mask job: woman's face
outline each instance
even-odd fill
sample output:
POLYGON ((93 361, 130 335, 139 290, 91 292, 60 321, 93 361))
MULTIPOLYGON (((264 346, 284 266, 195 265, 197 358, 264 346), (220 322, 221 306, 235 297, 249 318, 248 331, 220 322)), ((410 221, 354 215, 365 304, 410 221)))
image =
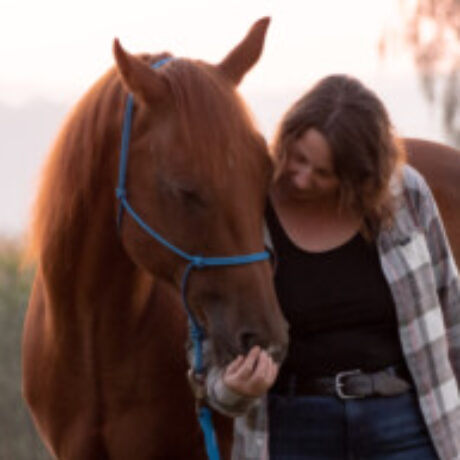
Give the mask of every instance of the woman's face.
POLYGON ((339 185, 339 180, 335 173, 334 169, 332 153, 329 145, 324 135, 314 128, 310 128, 305 131, 290 147, 287 153, 287 159, 283 170, 280 179, 284 191, 290 199, 303 200, 331 198, 338 195, 339 185))

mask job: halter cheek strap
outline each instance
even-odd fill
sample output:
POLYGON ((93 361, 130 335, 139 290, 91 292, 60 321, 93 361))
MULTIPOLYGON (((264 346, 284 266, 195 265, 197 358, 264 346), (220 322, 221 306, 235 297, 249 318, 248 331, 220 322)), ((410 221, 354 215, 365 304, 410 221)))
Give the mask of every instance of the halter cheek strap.
MULTIPOLYGON (((250 254, 224 257, 206 257, 199 255, 192 255, 175 246, 154 230, 138 215, 128 201, 126 186, 126 178, 131 130, 134 101, 133 96, 129 94, 126 102, 122 134, 118 184, 116 191, 116 196, 119 201, 117 224, 120 230, 124 210, 128 213, 139 226, 148 234, 172 252, 188 262, 182 277, 181 290, 183 303, 189 319, 190 329, 190 335, 194 349, 194 365, 193 372, 200 377, 204 375, 202 344, 205 337, 205 332, 196 319, 187 302, 186 294, 189 277, 192 270, 213 267, 232 266, 248 264, 270 259, 270 252, 264 251, 250 254)), ((211 418, 211 412, 207 406, 201 405, 198 412, 200 424, 204 434, 207 453, 210 460, 219 460, 219 452, 211 418)), ((157 69, 173 59, 169 57, 152 64, 152 69, 157 69)))

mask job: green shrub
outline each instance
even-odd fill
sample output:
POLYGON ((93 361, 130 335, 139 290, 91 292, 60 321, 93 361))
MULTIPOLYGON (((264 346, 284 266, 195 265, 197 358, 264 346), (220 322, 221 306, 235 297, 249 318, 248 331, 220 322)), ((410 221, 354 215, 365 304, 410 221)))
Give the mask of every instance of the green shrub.
POLYGON ((21 269, 21 244, 14 240, 0 239, 0 335, 2 339, 0 349, 0 460, 41 460, 49 458, 36 433, 22 398, 21 391, 21 345, 23 321, 33 276, 33 268, 21 269))

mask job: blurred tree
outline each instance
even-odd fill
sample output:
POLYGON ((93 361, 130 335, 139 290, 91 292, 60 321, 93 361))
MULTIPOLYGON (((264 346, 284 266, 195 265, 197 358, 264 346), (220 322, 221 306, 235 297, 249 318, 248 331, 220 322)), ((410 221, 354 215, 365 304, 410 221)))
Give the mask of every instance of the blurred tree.
POLYGON ((0 240, 0 335, 1 339, 0 356, 0 460, 44 460, 50 458, 45 451, 36 433, 24 404, 21 393, 21 341, 23 320, 32 279, 32 270, 20 270, 21 248, 16 241, 0 240))
MULTIPOLYGON (((460 0, 398 0, 403 22, 402 38, 405 44, 409 46, 416 66, 420 76, 425 95, 430 103, 439 103, 442 107, 443 124, 449 141, 455 145, 460 147, 460 0)), ((399 41, 394 30, 383 32, 380 44, 380 55, 385 55, 389 48, 395 48, 395 42, 399 41)))

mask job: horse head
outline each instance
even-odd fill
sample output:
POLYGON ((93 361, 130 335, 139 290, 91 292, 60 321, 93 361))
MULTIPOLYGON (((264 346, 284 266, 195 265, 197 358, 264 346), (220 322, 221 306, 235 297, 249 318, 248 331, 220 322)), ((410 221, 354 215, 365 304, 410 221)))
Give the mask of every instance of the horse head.
MULTIPOLYGON (((263 19, 255 23, 244 39, 217 65, 188 59, 173 59, 156 69, 150 65, 167 55, 154 57, 130 55, 115 39, 114 53, 121 80, 133 97, 134 105, 129 160, 126 171, 126 193, 132 206, 145 223, 182 251, 206 257, 225 257, 262 251, 264 247, 263 230, 264 207, 272 172, 272 167, 264 139, 257 131, 236 89, 245 74, 257 61, 261 53, 269 20, 263 19)), ((268 260, 241 266, 208 267, 192 271, 186 294, 188 305, 197 321, 211 339, 216 365, 224 365, 239 354, 244 354, 256 344, 270 351, 276 360, 281 361, 287 345, 287 327, 279 309, 272 281, 272 272, 268 260)), ((134 219, 124 214, 120 227, 120 235, 125 249, 131 259, 142 269, 166 280, 178 288, 187 263, 181 257, 166 248, 142 229, 134 219)))

